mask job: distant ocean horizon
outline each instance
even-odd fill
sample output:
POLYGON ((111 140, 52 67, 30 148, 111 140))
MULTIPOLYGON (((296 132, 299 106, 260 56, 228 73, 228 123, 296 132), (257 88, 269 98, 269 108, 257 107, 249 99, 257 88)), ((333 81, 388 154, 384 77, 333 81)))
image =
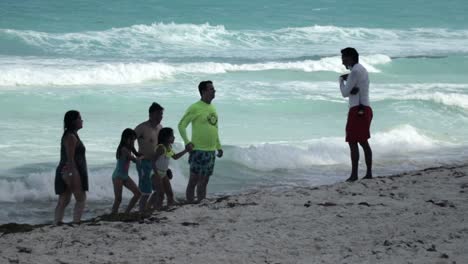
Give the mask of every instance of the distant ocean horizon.
MULTIPOLYGON (((226 155, 216 161, 216 169, 208 187, 209 195, 233 193, 264 187, 331 184, 346 179, 350 170, 349 150, 344 138, 348 101, 340 95, 337 76, 348 71, 341 65, 340 49, 350 46, 360 51, 360 61, 369 71, 371 105, 374 111, 370 143, 374 152, 374 175, 385 175, 447 164, 462 163, 468 160, 468 21, 465 13, 468 3, 463 0, 414 2, 394 1, 390 3, 330 1, 171 1, 147 1, 140 3, 129 1, 84 1, 65 3, 59 0, 37 1, 0 1, 0 195, 0 223, 13 222, 40 223, 51 221, 56 201, 54 190, 55 169, 58 164, 64 112, 71 109, 80 110, 85 126, 79 133, 87 149, 90 184, 86 217, 110 211, 113 195, 111 177, 115 164, 115 151, 124 128, 134 127, 148 118, 148 108, 154 100, 165 108, 162 124, 175 129, 186 108, 199 99, 197 84, 203 80, 212 80, 217 90, 213 103, 218 110, 221 141, 226 155)), ((187 157, 171 163, 175 174, 172 184, 178 196, 183 196, 188 176, 187 157)), ((183 150, 180 135, 176 133, 175 150, 183 150)), ((130 176, 137 180, 135 166, 131 165, 130 176)), ((361 177, 366 168, 361 160, 361 177)))

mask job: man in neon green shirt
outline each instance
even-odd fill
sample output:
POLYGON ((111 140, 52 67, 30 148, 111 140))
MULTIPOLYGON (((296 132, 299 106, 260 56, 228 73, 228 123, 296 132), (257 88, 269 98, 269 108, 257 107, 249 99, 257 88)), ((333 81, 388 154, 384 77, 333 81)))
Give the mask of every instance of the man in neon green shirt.
POLYGON ((195 188, 197 189, 197 203, 206 198, 206 191, 209 178, 212 174, 214 169, 216 150, 219 158, 223 157, 223 151, 220 142, 218 132, 218 118, 215 107, 211 103, 215 96, 215 90, 212 81, 201 81, 198 87, 201 96, 201 100, 193 104, 189 107, 179 123, 178 128, 182 138, 187 148, 192 150, 189 157, 190 171, 190 176, 186 192, 186 198, 188 203, 193 203, 195 188), (190 123, 192 126, 192 131, 191 140, 188 139, 186 129, 190 123))

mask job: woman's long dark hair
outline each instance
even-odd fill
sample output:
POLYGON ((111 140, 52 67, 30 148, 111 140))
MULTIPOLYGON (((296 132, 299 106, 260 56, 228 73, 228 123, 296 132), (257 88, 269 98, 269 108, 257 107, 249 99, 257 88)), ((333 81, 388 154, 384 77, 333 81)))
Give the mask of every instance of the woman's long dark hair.
POLYGON ((76 128, 74 121, 76 121, 80 116, 80 115, 79 111, 74 110, 70 110, 66 112, 64 118, 64 131, 63 135, 64 135, 68 132, 74 131, 76 128))
MULTIPOLYGON (((116 152, 116 158, 119 159, 120 157, 122 147, 129 147, 125 144, 127 144, 128 139, 136 139, 137 137, 136 133, 133 129, 129 128, 127 128, 122 132, 121 139, 116 152)), ((132 151, 132 149, 129 150, 132 151)))

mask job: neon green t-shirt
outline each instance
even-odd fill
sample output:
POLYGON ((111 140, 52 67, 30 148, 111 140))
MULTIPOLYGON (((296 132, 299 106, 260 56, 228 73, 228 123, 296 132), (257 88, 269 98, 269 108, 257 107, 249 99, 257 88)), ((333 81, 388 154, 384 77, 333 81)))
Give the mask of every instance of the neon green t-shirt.
POLYGON ((211 104, 208 104, 200 100, 190 106, 178 124, 178 129, 185 144, 192 143, 195 150, 209 151, 213 151, 221 149, 221 146, 218 133, 218 118, 215 107, 211 104), (192 140, 188 140, 186 129, 191 122, 192 128, 192 140))

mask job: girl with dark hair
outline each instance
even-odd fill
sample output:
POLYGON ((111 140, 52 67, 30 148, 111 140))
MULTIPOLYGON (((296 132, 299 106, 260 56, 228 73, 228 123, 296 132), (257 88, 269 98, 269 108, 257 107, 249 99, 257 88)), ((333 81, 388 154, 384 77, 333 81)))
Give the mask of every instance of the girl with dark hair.
POLYGON ((86 196, 86 191, 88 191, 88 180, 87 165, 85 155, 85 147, 78 135, 78 130, 83 127, 83 121, 79 112, 75 110, 69 110, 64 117, 64 131, 61 140, 60 162, 56 169, 55 186, 55 192, 59 197, 55 212, 54 224, 59 225, 63 223, 64 211, 71 199, 72 193, 76 201, 73 216, 73 223, 80 223, 82 214, 85 206, 86 196))
POLYGON ((176 154, 174 152, 172 148, 175 139, 173 131, 171 128, 167 127, 160 130, 158 136, 158 144, 155 150, 155 158, 152 163, 154 173, 152 177, 153 189, 158 191, 153 192, 145 209, 150 210, 153 205, 155 209, 160 209, 162 206, 165 193, 167 196, 167 205, 169 206, 174 204, 174 197, 170 181, 172 175, 168 172, 169 162, 171 158, 177 160, 189 151, 188 148, 176 154), (161 186, 163 188, 157 188, 157 186, 161 186))
POLYGON ((141 157, 137 158, 133 156, 132 151, 134 148, 134 143, 137 137, 135 131, 129 128, 128 128, 123 131, 121 136, 121 140, 117 149, 116 154, 117 164, 112 176, 115 197, 112 209, 112 214, 117 214, 122 198, 122 186, 124 186, 132 192, 133 196, 130 201, 126 209, 125 213, 129 213, 139 199, 140 199, 141 193, 138 188, 134 181, 130 178, 128 174, 130 163, 130 161, 137 162, 141 157))

